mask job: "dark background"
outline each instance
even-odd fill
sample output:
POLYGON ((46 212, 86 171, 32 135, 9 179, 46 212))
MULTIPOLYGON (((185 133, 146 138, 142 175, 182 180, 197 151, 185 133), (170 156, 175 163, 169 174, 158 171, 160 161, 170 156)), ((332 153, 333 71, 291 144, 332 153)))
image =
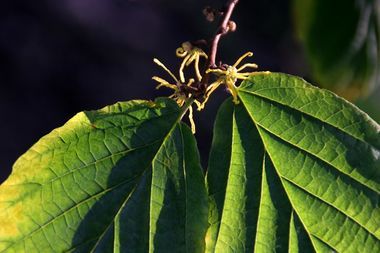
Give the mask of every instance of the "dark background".
MULTIPOLYGON (((15 160, 41 137, 53 129, 62 125, 79 111, 97 109, 116 102, 134 99, 153 99, 158 96, 168 95, 169 91, 154 89, 156 83, 151 80, 152 75, 166 76, 162 70, 152 63, 152 58, 157 57, 172 70, 177 70, 180 62, 175 56, 175 49, 184 41, 210 38, 215 30, 215 24, 206 22, 201 12, 205 6, 222 7, 225 1, 106 0, 93 0, 27 1, 7 0, 0 3, 0 183, 7 177, 15 160)), ((308 80, 308 71, 301 48, 294 34, 289 0, 241 0, 232 18, 238 25, 238 30, 222 39, 218 55, 225 63, 232 63, 242 54, 249 50, 254 52, 253 62, 258 63, 261 70, 279 71, 302 76, 308 80)), ((204 166, 205 165, 212 136, 212 127, 217 108, 227 95, 222 88, 218 90, 203 112, 194 114, 198 129, 196 135, 204 166)))

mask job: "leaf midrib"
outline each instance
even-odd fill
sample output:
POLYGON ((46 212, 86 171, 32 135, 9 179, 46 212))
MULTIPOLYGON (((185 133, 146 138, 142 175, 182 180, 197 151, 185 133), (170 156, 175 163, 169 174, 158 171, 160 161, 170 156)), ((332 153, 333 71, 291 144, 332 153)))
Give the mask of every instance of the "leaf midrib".
POLYGON ((156 140, 156 141, 140 147, 128 150, 126 150, 116 153, 109 155, 91 163, 69 171, 63 174, 58 177, 56 177, 47 182, 43 183, 32 182, 16 184, 12 185, 6 185, 9 186, 20 186, 30 184, 35 184, 39 186, 39 187, 32 190, 33 191, 28 191, 28 193, 22 196, 22 200, 29 196, 33 194, 35 192, 39 190, 43 187, 49 186, 54 182, 67 176, 69 176, 76 172, 80 170, 85 169, 100 162, 102 162, 116 156, 125 154, 138 150, 146 148, 159 142, 161 140, 156 140))
MULTIPOLYGON (((141 180, 139 180, 135 185, 131 191, 126 197, 119 209, 116 213, 115 216, 107 226, 104 231, 99 235, 101 236, 95 237, 94 236, 94 240, 97 238, 97 240, 95 244, 92 248, 90 252, 95 252, 96 249, 99 244, 99 243, 106 233, 107 231, 115 221, 116 218, 126 206, 128 201, 133 195, 134 194, 137 187, 141 182, 141 180)), ((143 177, 147 170, 147 167, 146 170, 145 168, 140 176, 137 176, 141 179, 143 177)), ((115 236, 114 239, 115 241, 115 236)), ((76 247, 78 246, 73 246, 76 247)))
MULTIPOLYGON (((79 159, 84 165, 80 167, 70 170, 61 175, 57 177, 55 177, 48 181, 43 183, 33 182, 22 183, 16 184, 9 184, 6 186, 19 186, 27 184, 32 184, 30 183, 36 184, 41 187, 45 186, 50 185, 55 181, 65 177, 71 175, 77 171, 83 169, 85 169, 93 165, 95 165, 106 160, 116 156, 126 154, 137 150, 142 149, 155 144, 159 142, 162 138, 159 139, 154 141, 150 143, 137 147, 130 149, 125 150, 115 153, 110 152, 111 154, 106 156, 87 164, 81 160, 79 159)), ((179 111, 175 111, 167 114, 164 114, 150 118, 143 121, 146 122, 155 119, 161 118, 176 113, 180 112, 179 111)), ((65 142, 61 136, 60 137, 58 129, 53 130, 58 132, 56 137, 60 138, 64 144, 68 144, 77 143, 75 142, 65 142)), ((25 198, 33 193, 37 190, 39 190, 40 189, 36 189, 32 191, 30 191, 21 198, 25 198)), ((132 124, 124 126, 123 127, 137 126, 141 125, 141 123, 139 124, 132 124)), ((103 130, 112 128, 116 128, 119 126, 114 125, 107 128, 101 130, 103 130)), ((111 115, 108 116, 104 116, 103 120, 104 119, 108 118, 113 116, 111 115)), ((40 154, 40 156, 44 155, 45 154, 40 154)), ((83 123, 85 122, 80 122, 83 123)))
MULTIPOLYGON (((145 119, 143 119, 139 122, 131 122, 128 124, 121 126, 107 122, 113 125, 102 128, 93 125, 93 124, 83 121, 77 123, 84 126, 96 129, 100 131, 104 131, 113 128, 132 128, 140 126, 142 122, 148 122, 152 120, 163 118, 174 114, 178 114, 181 110, 174 110, 166 113, 145 119)), ((47 136, 50 139, 59 138, 63 144, 69 145, 76 144, 81 137, 90 133, 87 131, 79 135, 74 131, 75 129, 70 130, 76 135, 77 139, 74 141, 67 141, 61 136, 61 132, 63 128, 67 127, 67 125, 70 121, 67 122, 67 123, 60 127, 54 130, 47 135, 41 138, 40 141, 46 140, 47 136), (49 135, 53 133, 57 135, 53 137, 49 135)), ((47 149, 42 153, 34 149, 35 145, 30 148, 39 156, 44 156, 46 152, 55 151, 56 148, 51 149, 47 145, 47 149)), ((104 115, 100 120, 106 120, 115 116, 115 114, 120 115, 125 115, 129 117, 131 116, 124 112, 120 112, 116 113, 112 113, 111 115, 104 115)), ((85 112, 82 112, 78 114, 85 114, 85 112)), ((123 144, 127 146, 124 142, 123 144)))
POLYGON ((33 235, 52 223, 56 220, 72 210, 89 201, 99 196, 101 196, 105 195, 110 192, 111 192, 125 184, 133 181, 140 176, 136 176, 132 178, 124 181, 114 186, 104 189, 96 194, 84 199, 77 203, 58 215, 54 217, 38 227, 38 228, 30 232, 29 234, 25 235, 18 240, 9 245, 7 248, 2 251, 3 252, 4 252, 27 238, 29 238, 33 236, 33 235))
POLYGON ((182 125, 180 124, 178 125, 181 136, 182 150, 182 165, 184 180, 185 190, 184 188, 186 198, 185 203, 185 223, 184 228, 185 248, 185 249, 187 253, 188 238, 186 235, 188 224, 188 209, 187 211, 188 205, 188 186, 186 170, 186 160, 184 144, 184 139, 182 125))
MULTIPOLYGON (((313 196, 319 199, 326 204, 333 207, 340 212, 351 219, 360 226, 364 228, 365 230, 369 230, 367 228, 358 221, 357 221, 352 217, 344 212, 334 205, 330 203, 327 202, 316 195, 313 194, 308 191, 304 188, 298 185, 290 179, 287 178, 283 176, 278 172, 277 174, 281 177, 282 177, 296 185, 300 188, 309 193, 313 196)), ((256 122, 257 126, 262 129, 282 140, 287 143, 299 150, 304 152, 325 162, 324 160, 319 158, 313 154, 308 151, 296 146, 293 144, 283 139, 279 136, 275 134, 256 122)), ((347 176, 364 187, 366 187, 371 190, 373 190, 372 188, 365 185, 359 181, 347 174, 339 170, 339 169, 332 165, 327 162, 325 163, 329 164, 332 167, 336 169, 343 174, 347 176)), ((265 147, 265 143, 264 141, 262 137, 262 139, 265 147)), ((262 136, 259 130, 261 138, 262 136)), ((372 234, 372 232, 368 231, 368 232, 372 234)), ((375 190, 376 194, 380 194, 376 192, 375 190)), ((269 152, 267 152, 269 155, 270 156, 269 152)), ((270 159, 273 161, 272 158, 270 159)), ((275 165, 274 164, 272 161, 273 165, 275 165)))
MULTIPOLYGON (((262 169, 260 187, 260 195, 258 211, 255 233, 254 248, 254 252, 258 252, 256 250, 257 243, 256 245, 258 235, 258 231, 260 224, 260 219, 262 214, 262 210, 263 192, 264 180, 265 180, 264 176, 264 172, 266 176, 265 165, 265 158, 266 160, 265 150, 264 153, 262 156, 263 157, 262 162, 262 169)), ((254 126, 257 128, 257 125, 254 126)))
POLYGON ((324 203, 329 206, 333 208, 351 220, 362 228, 366 231, 371 235, 377 239, 379 239, 376 235, 365 226, 359 222, 357 221, 352 217, 347 214, 342 210, 338 207, 332 204, 327 202, 321 198, 321 197, 314 194, 308 190, 304 188, 295 182, 288 178, 284 176, 278 174, 281 178, 287 181, 296 187, 300 189, 308 194, 324 203))
MULTIPOLYGON (((164 146, 164 145, 169 138, 172 133, 177 127, 177 125, 180 129, 180 125, 179 123, 186 112, 193 102, 193 100, 189 100, 182 107, 178 117, 172 127, 168 132, 164 138, 161 144, 151 162, 152 168, 153 170, 153 161, 157 159, 157 156, 160 151, 164 146)), ((152 207, 152 202, 153 204, 152 198, 152 194, 150 194, 149 216, 150 221, 149 224, 149 230, 148 251, 152 253, 152 247, 151 249, 152 241, 152 236, 151 238, 152 230, 151 222, 152 220, 152 211, 151 213, 152 207)), ((152 188, 153 184, 151 184, 151 191, 152 193, 152 188)))
MULTIPOLYGON (((310 155, 315 157, 325 162, 343 174, 348 176, 354 180, 354 181, 366 186, 360 182, 336 168, 336 167, 321 159, 316 156, 308 151, 304 150, 301 148, 283 139, 279 136, 269 130, 257 122, 256 122, 248 109, 243 101, 242 105, 243 104, 254 125, 255 125, 258 130, 260 136, 265 148, 265 150, 268 150, 266 146, 268 145, 265 142, 261 133, 260 128, 275 136, 280 139, 294 147, 300 150, 305 152, 310 155)), ((319 199, 324 203, 328 205, 329 206, 331 206, 339 212, 343 213, 344 215, 352 220, 356 223, 361 227, 367 231, 376 238, 378 238, 374 235, 365 227, 360 223, 353 218, 343 212, 338 208, 331 204, 310 193, 310 195, 319 199)), ((283 178, 276 168, 270 153, 268 152, 267 152, 269 156, 272 161, 273 165, 276 170, 277 175, 278 175, 282 182, 283 178)), ((304 223, 305 222, 302 222, 306 231, 307 231, 309 235, 314 235, 308 231, 304 223)), ((291 198, 288 198, 292 205, 292 207, 295 211, 294 205, 291 200, 291 198)), ((306 192, 309 193, 307 190, 297 185, 300 188, 306 192)), ((332 248, 334 248, 326 242, 324 242, 332 248)), ((373 189, 367 186, 367 188, 373 190, 373 189)), ((283 184, 284 191, 285 190, 286 192, 286 190, 283 184)), ((298 215, 301 221, 302 220, 300 216, 298 215)), ((284 177, 284 179, 286 179, 289 181, 288 179, 284 177)), ((291 181, 291 183, 293 183, 294 184, 295 183, 291 181)), ((287 195, 289 196, 288 192, 287 195)), ((320 237, 315 236, 318 238, 320 237)), ((312 241, 311 237, 310 240, 312 241)))
MULTIPOLYGON (((305 224, 301 217, 298 213, 296 209, 293 207, 295 206, 293 203, 291 198, 290 198, 288 193, 283 183, 282 178, 277 169, 271 157, 269 152, 265 152, 267 153, 269 158, 270 158, 277 175, 279 178, 282 185, 282 189, 285 191, 292 208, 299 218, 305 230, 309 237, 309 238, 315 249, 315 246, 311 237, 313 234, 309 231, 305 225, 305 224)), ((260 131, 258 126, 255 121, 253 121, 262 140, 263 140, 261 132, 260 131)), ((264 149, 267 150, 266 145, 267 144, 263 141, 264 149)), ((337 252, 333 247, 329 245, 329 246, 337 252)), ((326 242, 325 243, 328 245, 326 242)), ((248 110, 247 111, 248 113, 248 110)))
MULTIPOLYGON (((102 193, 107 194, 107 191, 108 192, 112 191, 126 183, 131 182, 137 178, 141 177, 142 175, 134 177, 132 179, 121 182, 115 186, 111 187, 112 188, 107 188, 100 192, 95 195, 89 197, 89 198, 85 199, 66 210, 66 211, 55 217, 51 220, 41 225, 36 229, 30 233, 16 241, 11 244, 5 249, 1 252, 4 252, 25 239, 28 238, 32 237, 32 236, 43 228, 47 226, 63 215, 68 211, 69 211, 78 206, 81 204, 85 203, 95 197, 102 194, 102 193)), ((179 122, 187 110, 189 105, 188 104, 186 108, 185 105, 181 110, 176 112, 180 112, 178 118, 174 121, 173 125, 163 139, 163 140, 155 155, 150 163, 143 171, 144 172, 150 167, 152 166, 154 160, 155 160, 158 153, 161 149, 171 134, 177 126, 179 122)), ((112 222, 114 222, 115 216, 112 222)), ((119 209, 122 208, 123 204, 119 209)), ((124 152, 128 153, 129 149, 128 151, 124 152)), ((150 231, 149 231, 149 237, 150 235, 150 231)), ((191 102, 190 105, 191 107, 191 102)))
MULTIPOLYGON (((332 124, 331 122, 323 121, 323 120, 308 112, 285 103, 281 101, 279 101, 264 95, 242 89, 239 89, 239 92, 247 93, 248 94, 274 102, 297 111, 300 113, 307 115, 317 120, 323 124, 325 124, 346 134, 352 138, 372 148, 377 150, 377 148, 373 146, 373 145, 362 138, 351 133, 344 129, 342 129, 337 125, 332 124)), ((270 88, 260 89, 261 90, 267 90, 286 89, 299 89, 303 90, 311 88, 290 87, 272 87, 274 88, 270 88)), ((358 123, 360 122, 355 122, 350 125, 353 125, 358 123)), ((376 125, 380 132, 380 126, 376 125)))
POLYGON ((232 157, 234 152, 233 151, 233 146, 235 135, 234 136, 235 128, 235 120, 236 122, 235 115, 235 109, 234 107, 233 112, 231 126, 231 142, 232 144, 231 145, 229 163, 228 170, 229 170, 226 181, 226 185, 224 193, 223 204, 221 207, 221 212, 220 221, 217 222, 220 224, 217 228, 218 230, 216 236, 216 240, 215 244, 213 248, 214 252, 217 248, 217 246, 219 241, 219 237, 221 230, 221 226, 224 225, 229 225, 224 222, 223 221, 223 217, 225 213, 224 211, 227 193, 227 188, 229 184, 231 172, 230 168, 231 168, 233 164, 233 160, 232 157))
POLYGON ((258 123, 257 124, 258 126, 274 136, 275 136, 286 143, 307 154, 317 159, 318 160, 322 161, 330 166, 340 173, 341 173, 357 183, 362 185, 362 186, 367 188, 372 191, 376 193, 376 194, 380 194, 380 192, 372 187, 367 185, 363 182, 360 181, 345 172, 341 170, 336 166, 332 164, 328 161, 323 158, 320 157, 310 151, 307 150, 301 147, 297 146, 289 141, 284 139, 280 136, 262 125, 258 123))
MULTIPOLYGON (((303 151, 308 154, 326 163, 337 170, 339 172, 345 175, 350 178, 356 182, 373 191, 378 194, 380 194, 380 191, 376 189, 371 186, 367 185, 363 182, 359 181, 355 178, 339 169, 336 165, 334 165, 329 161, 328 161, 322 157, 320 157, 316 154, 315 154, 308 150, 298 146, 283 138, 279 135, 275 133, 268 128, 258 122, 255 121, 251 113, 247 108, 243 99, 243 104, 251 119, 256 126, 260 126, 263 129, 285 142, 299 150, 303 151)), ((278 102, 273 100, 267 99, 274 102, 278 102)), ((297 112, 302 113, 302 110, 297 112)), ((369 145, 371 144, 366 144, 369 145)), ((368 179, 367 182, 369 181, 368 179)))

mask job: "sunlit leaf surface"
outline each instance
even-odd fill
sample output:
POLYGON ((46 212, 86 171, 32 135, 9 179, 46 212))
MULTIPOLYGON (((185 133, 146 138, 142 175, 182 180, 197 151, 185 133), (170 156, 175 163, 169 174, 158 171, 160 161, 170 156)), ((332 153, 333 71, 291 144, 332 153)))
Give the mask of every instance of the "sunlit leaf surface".
POLYGON ((179 122, 183 112, 174 101, 167 99, 159 99, 154 102, 142 101, 133 101, 111 105, 100 110, 79 113, 62 127, 55 130, 41 139, 16 162, 11 175, 0 188, 0 252, 165 252, 204 252, 204 236, 207 226, 207 195, 195 140, 188 127, 179 122))
POLYGON ((241 85, 238 92, 240 103, 234 106, 230 99, 220 108, 215 126, 213 143, 207 177, 210 204, 209 219, 210 226, 206 238, 208 252, 271 252, 380 252, 380 126, 353 105, 331 93, 314 87, 299 78, 283 74, 257 74, 241 85))

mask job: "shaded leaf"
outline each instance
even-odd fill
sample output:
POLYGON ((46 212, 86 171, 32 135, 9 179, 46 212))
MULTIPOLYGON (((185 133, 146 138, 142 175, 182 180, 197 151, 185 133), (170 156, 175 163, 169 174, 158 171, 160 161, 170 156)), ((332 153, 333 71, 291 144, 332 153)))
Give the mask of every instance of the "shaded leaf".
POLYGON ((296 30, 305 48, 307 57, 311 65, 313 77, 316 83, 337 93, 351 100, 354 100, 361 96, 367 96, 380 82, 380 1, 376 0, 339 0, 335 1, 321 0, 293 0, 293 8, 295 16, 294 22, 296 30))
POLYGON ((210 205, 209 216, 210 227, 206 238, 208 252, 216 251, 231 252, 326 252, 330 251, 345 252, 378 252, 380 248, 380 126, 357 108, 330 92, 316 88, 299 78, 277 73, 253 75, 238 88, 240 103, 234 106, 229 99, 221 108, 217 118, 207 178, 210 205))
POLYGON ((183 112, 174 101, 167 99, 159 99, 154 102, 142 101, 133 101, 112 105, 97 111, 79 113, 62 127, 55 130, 41 139, 15 163, 12 174, 0 187, 0 252, 61 252, 65 251, 88 252, 167 252, 172 250, 176 252, 204 252, 204 236, 207 224, 207 196, 195 140, 188 127, 179 122, 183 112))
POLYGON ((370 115, 375 121, 380 122, 380 109, 379 111, 380 105, 380 99, 379 101, 380 93, 380 87, 377 88, 377 89, 372 92, 370 96, 365 99, 362 99, 355 102, 356 105, 361 109, 370 115))

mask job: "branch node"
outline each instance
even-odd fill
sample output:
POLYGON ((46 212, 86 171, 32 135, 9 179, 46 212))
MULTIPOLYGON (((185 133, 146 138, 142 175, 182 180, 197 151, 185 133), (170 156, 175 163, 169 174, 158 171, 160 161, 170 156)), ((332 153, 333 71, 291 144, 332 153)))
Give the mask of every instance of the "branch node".
MULTIPOLYGON (((217 64, 215 64, 219 41, 221 37, 231 31, 232 32, 236 30, 236 24, 234 21, 230 20, 231 18, 232 13, 236 5, 239 1, 240 0, 229 0, 226 5, 223 11, 223 12, 219 12, 220 15, 222 13, 222 19, 216 32, 210 44, 211 44, 208 63, 205 71, 209 68, 215 68, 217 64)), ((206 81, 209 78, 205 78, 206 81)), ((208 75, 207 72, 206 75, 208 75)))

